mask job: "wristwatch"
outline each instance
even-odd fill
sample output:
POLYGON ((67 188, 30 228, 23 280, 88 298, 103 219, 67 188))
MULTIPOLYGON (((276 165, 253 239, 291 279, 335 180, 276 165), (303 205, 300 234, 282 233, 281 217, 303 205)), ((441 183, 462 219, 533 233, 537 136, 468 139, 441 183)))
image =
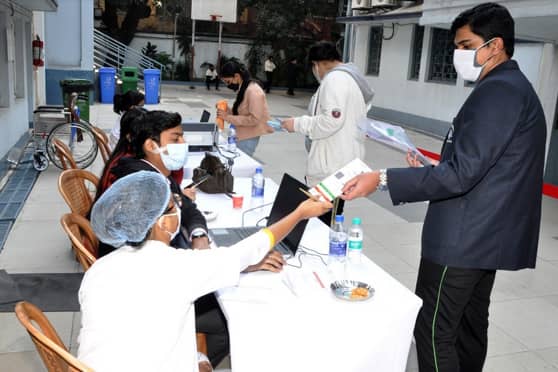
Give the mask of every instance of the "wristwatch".
POLYGON ((387 191, 388 189, 388 180, 387 173, 386 169, 383 169, 379 170, 379 183, 377 189, 380 191, 387 191))
POLYGON ((196 229, 194 229, 194 230, 191 234, 191 240, 198 238, 206 237, 208 236, 206 231, 200 228, 196 229))

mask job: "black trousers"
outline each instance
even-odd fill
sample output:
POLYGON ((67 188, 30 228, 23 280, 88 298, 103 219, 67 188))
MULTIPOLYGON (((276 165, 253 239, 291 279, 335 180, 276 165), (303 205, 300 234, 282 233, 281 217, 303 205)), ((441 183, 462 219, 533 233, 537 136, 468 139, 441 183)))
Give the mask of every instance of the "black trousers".
POLYGON ((207 89, 208 90, 210 90, 210 86, 214 81, 216 90, 219 90, 219 78, 216 78, 214 79, 208 76, 205 81, 207 89))
POLYGON ((266 74, 266 78, 265 89, 266 93, 269 93, 272 85, 273 76, 273 72, 267 71, 264 73, 266 74))
POLYGON ((420 263, 416 289, 416 293, 423 301, 423 306, 418 315, 414 333, 417 347, 417 352, 420 372, 482 372, 487 350, 488 309, 490 302, 490 296, 495 278, 495 270, 489 270, 454 268, 436 264, 423 258, 420 263))
POLYGON ((219 306, 214 294, 211 293, 202 297, 195 301, 195 306, 196 316, 195 320, 196 324, 196 332, 200 332, 206 334, 206 338, 208 353, 208 357, 214 369, 229 353, 229 340, 226 319, 219 306))

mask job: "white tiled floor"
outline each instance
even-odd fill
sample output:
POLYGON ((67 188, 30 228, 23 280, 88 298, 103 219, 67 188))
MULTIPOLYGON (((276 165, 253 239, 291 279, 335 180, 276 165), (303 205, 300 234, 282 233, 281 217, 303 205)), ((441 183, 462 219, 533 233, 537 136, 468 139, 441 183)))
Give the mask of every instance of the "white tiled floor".
MULTIPOLYGON (((489 346, 485 372, 558 372, 558 239, 558 200, 545 197, 537 269, 517 272, 497 272, 490 311, 489 346)), ((49 167, 39 178, 17 221, 0 256, 0 267, 12 272, 75 272, 80 269, 69 249, 69 243, 60 226, 59 219, 67 210, 57 191, 58 170, 49 167)), ((362 199, 347 204, 345 210, 347 218, 358 216, 363 218, 365 254, 410 289, 414 289, 420 253, 421 222, 407 222, 405 208, 416 208, 417 221, 422 221, 423 206, 410 206, 392 207, 386 203, 381 204, 381 196, 373 196, 369 199, 362 199)), ((262 138, 254 157, 264 163, 264 173, 278 182, 285 171, 298 178, 304 175, 306 153, 302 136, 285 133, 276 133, 262 138)), ((44 370, 28 336, 11 313, 0 313, 0 370, 24 372, 44 370)), ((199 88, 192 91, 183 86, 165 86, 163 90, 163 103, 148 109, 158 108, 180 112, 184 119, 199 120, 202 108, 189 108, 187 102, 206 103, 208 110, 213 111, 214 102, 222 98, 199 88)), ((272 116, 303 115, 310 95, 300 94, 295 98, 286 97, 281 92, 274 92, 268 99, 272 116)), ((76 352, 80 313, 46 313, 72 352, 76 352)), ((375 143, 367 142, 367 161, 374 168, 405 165, 402 155, 375 143)), ((109 105, 95 104, 91 109, 91 120, 104 129, 110 129, 116 119, 109 105)), ((411 131, 410 136, 417 145, 432 151, 439 151, 440 141, 411 131)), ((415 349, 411 348, 407 371, 417 371, 415 349)), ((97 162, 92 169, 98 173, 102 167, 97 162)), ((232 99, 234 94, 221 90, 232 99)))

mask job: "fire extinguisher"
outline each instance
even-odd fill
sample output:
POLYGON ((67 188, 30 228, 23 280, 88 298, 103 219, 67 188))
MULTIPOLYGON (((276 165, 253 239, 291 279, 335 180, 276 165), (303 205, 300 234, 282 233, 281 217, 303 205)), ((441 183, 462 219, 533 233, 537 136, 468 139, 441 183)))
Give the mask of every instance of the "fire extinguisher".
POLYGON ((39 67, 44 66, 44 62, 42 58, 42 55, 44 46, 44 42, 40 39, 38 35, 37 35, 35 40, 32 41, 33 61, 33 65, 39 67))

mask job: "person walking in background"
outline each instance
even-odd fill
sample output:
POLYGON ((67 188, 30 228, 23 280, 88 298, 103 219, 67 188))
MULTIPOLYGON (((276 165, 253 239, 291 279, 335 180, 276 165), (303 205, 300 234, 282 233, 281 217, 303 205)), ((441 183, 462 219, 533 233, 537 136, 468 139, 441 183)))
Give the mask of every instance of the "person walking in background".
POLYGON ((297 59, 295 58, 291 58, 288 63, 286 68, 287 72, 287 87, 288 85, 287 95, 294 96, 294 89, 296 86, 297 77, 298 71, 297 59))
POLYGON ((264 69, 266 76, 266 80, 265 89, 266 93, 270 93, 270 90, 272 85, 273 77, 273 73, 276 68, 276 66, 273 60, 273 58, 271 55, 265 60, 264 65, 264 69))
MULTIPOLYGON (((312 70, 317 80, 320 84, 310 103, 308 115, 284 120, 281 125, 289 132, 296 132, 307 136, 312 141, 307 160, 306 181, 309 185, 313 186, 355 158, 365 159, 364 137, 357 125, 358 121, 366 116, 374 94, 363 75, 353 63, 343 64, 339 53, 334 44, 327 42, 320 42, 310 48, 308 59, 312 64, 312 70)), ((343 208, 343 200, 338 205, 337 213, 341 215, 343 208)), ((322 220, 329 225, 330 216, 324 216, 322 220)))
POLYGON ((254 153, 261 135, 273 133, 273 128, 267 124, 270 118, 265 93, 257 81, 251 78, 250 74, 240 63, 233 61, 229 61, 221 67, 221 78, 227 87, 238 93, 232 108, 225 110, 217 109, 217 116, 225 121, 235 125, 238 140, 237 145, 241 150, 250 156, 254 153))
POLYGON ((214 65, 210 64, 207 69, 206 72, 206 78, 205 82, 206 84, 207 90, 210 90, 211 83, 215 82, 215 89, 219 91, 219 77, 214 65))
POLYGON ((481 372, 486 358, 488 340, 487 336, 490 298, 497 270, 517 270, 535 267, 539 235, 546 137, 546 122, 540 101, 531 84, 520 70, 517 62, 513 60, 515 38, 514 21, 507 9, 495 3, 485 3, 463 12, 452 22, 451 31, 454 35, 454 65, 457 72, 465 81, 478 82, 455 118, 443 144, 440 163, 422 166, 408 153, 407 160, 411 168, 381 170, 359 175, 345 185, 343 192, 346 200, 367 195, 378 189, 388 191, 394 205, 410 202, 430 201, 423 227, 421 257, 415 293, 424 300, 414 330, 420 372, 481 372))
POLYGON ((130 90, 123 94, 115 94, 113 100, 113 111, 119 115, 116 123, 113 127, 109 135, 109 144, 111 149, 114 149, 120 138, 120 133, 121 119, 128 110, 135 108, 142 108, 145 102, 145 98, 144 94, 136 90, 130 90))

